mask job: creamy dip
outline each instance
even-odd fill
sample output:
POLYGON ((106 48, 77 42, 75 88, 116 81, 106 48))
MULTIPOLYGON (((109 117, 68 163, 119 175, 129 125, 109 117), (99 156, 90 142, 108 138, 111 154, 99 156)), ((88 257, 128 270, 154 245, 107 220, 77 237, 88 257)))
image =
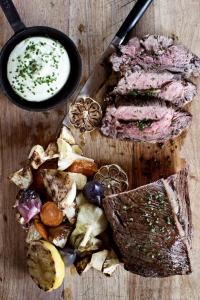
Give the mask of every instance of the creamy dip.
POLYGON ((7 67, 7 76, 10 84, 15 92, 24 99, 28 101, 34 101, 38 102, 46 100, 50 98, 60 91, 66 82, 69 76, 70 70, 70 62, 69 57, 64 47, 57 41, 43 37, 32 37, 24 40, 17 45, 12 51, 9 57, 7 67))

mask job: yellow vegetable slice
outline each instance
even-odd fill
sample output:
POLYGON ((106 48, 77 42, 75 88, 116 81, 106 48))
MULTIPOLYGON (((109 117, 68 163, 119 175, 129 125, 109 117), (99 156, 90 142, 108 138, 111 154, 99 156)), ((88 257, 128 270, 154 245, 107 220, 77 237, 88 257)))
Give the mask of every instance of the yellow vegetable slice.
POLYGON ((55 246, 48 242, 43 240, 38 241, 33 241, 29 246, 27 253, 27 262, 29 273, 33 280, 38 286, 40 288, 45 291, 51 291, 55 289, 59 288, 63 281, 65 273, 65 268, 64 263, 58 251, 55 246))

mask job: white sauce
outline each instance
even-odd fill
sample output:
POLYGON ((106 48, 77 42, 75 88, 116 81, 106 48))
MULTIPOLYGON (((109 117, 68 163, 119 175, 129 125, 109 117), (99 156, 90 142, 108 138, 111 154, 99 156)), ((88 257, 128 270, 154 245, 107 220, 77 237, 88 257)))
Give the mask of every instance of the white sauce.
POLYGON ((70 62, 69 57, 64 47, 57 41, 43 37, 32 37, 26 39, 21 42, 14 48, 9 57, 7 67, 7 75, 9 82, 13 89, 19 96, 28 101, 33 101, 38 102, 46 100, 50 98, 59 92, 66 82, 69 76, 70 70, 70 62))

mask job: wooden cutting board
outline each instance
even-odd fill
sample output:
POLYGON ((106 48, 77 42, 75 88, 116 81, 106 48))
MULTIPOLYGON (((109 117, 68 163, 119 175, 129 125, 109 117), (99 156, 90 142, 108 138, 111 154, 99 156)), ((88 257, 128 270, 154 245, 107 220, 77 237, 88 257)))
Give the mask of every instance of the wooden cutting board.
MULTIPOLYGON (((118 163, 127 171, 131 187, 135 187, 139 185, 172 173, 179 168, 182 162, 180 157, 186 158, 190 166, 189 184, 193 216, 194 232, 192 260, 193 264, 193 273, 189 276, 178 276, 162 279, 149 279, 133 275, 125 271, 121 267, 117 270, 112 278, 107 278, 95 271, 90 271, 81 277, 74 275, 72 271, 68 269, 64 284, 60 289, 50 294, 46 294, 38 289, 33 283, 26 272, 25 259, 24 234, 21 229, 16 223, 14 212, 11 208, 15 200, 16 188, 8 183, 7 175, 20 167, 26 157, 32 145, 37 143, 45 145, 56 133, 57 129, 66 111, 66 105, 55 110, 43 113, 32 113, 21 110, 9 103, 4 96, 0 94, 0 206, 0 300, 43 300, 47 299, 84 300, 175 300, 200 299, 200 224, 199 220, 200 212, 200 184, 200 123, 199 119, 200 109, 197 96, 192 105, 193 123, 184 142, 180 156, 181 139, 168 143, 162 147, 158 145, 153 146, 127 142, 115 141, 102 137, 98 133, 86 134, 86 143, 83 150, 86 155, 94 157, 99 164, 112 163, 118 163)), ((58 28, 71 36, 78 46, 83 59, 83 83, 92 69, 97 59, 108 44, 133 5, 134 1, 126 0, 51 0, 34 0, 30 1, 22 0, 14 0, 16 5, 26 25, 47 25, 58 28)), ((180 41, 200 56, 200 24, 199 20, 200 10, 200 0, 155 0, 153 5, 148 11, 135 29, 134 34, 141 36, 148 33, 178 36, 180 41)), ((12 33, 2 13, 0 11, 0 46, 2 46, 12 33)))

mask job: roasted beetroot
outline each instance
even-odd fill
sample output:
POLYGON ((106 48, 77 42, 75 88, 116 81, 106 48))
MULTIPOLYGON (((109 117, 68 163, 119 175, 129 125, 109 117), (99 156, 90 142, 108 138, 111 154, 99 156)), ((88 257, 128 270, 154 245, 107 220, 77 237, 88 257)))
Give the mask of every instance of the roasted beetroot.
POLYGON ((22 190, 20 190, 17 195, 16 200, 17 200, 15 206, 19 212, 22 217, 24 218, 24 223, 26 224, 36 215, 40 212, 42 204, 40 197, 34 190, 26 189, 22 190))

